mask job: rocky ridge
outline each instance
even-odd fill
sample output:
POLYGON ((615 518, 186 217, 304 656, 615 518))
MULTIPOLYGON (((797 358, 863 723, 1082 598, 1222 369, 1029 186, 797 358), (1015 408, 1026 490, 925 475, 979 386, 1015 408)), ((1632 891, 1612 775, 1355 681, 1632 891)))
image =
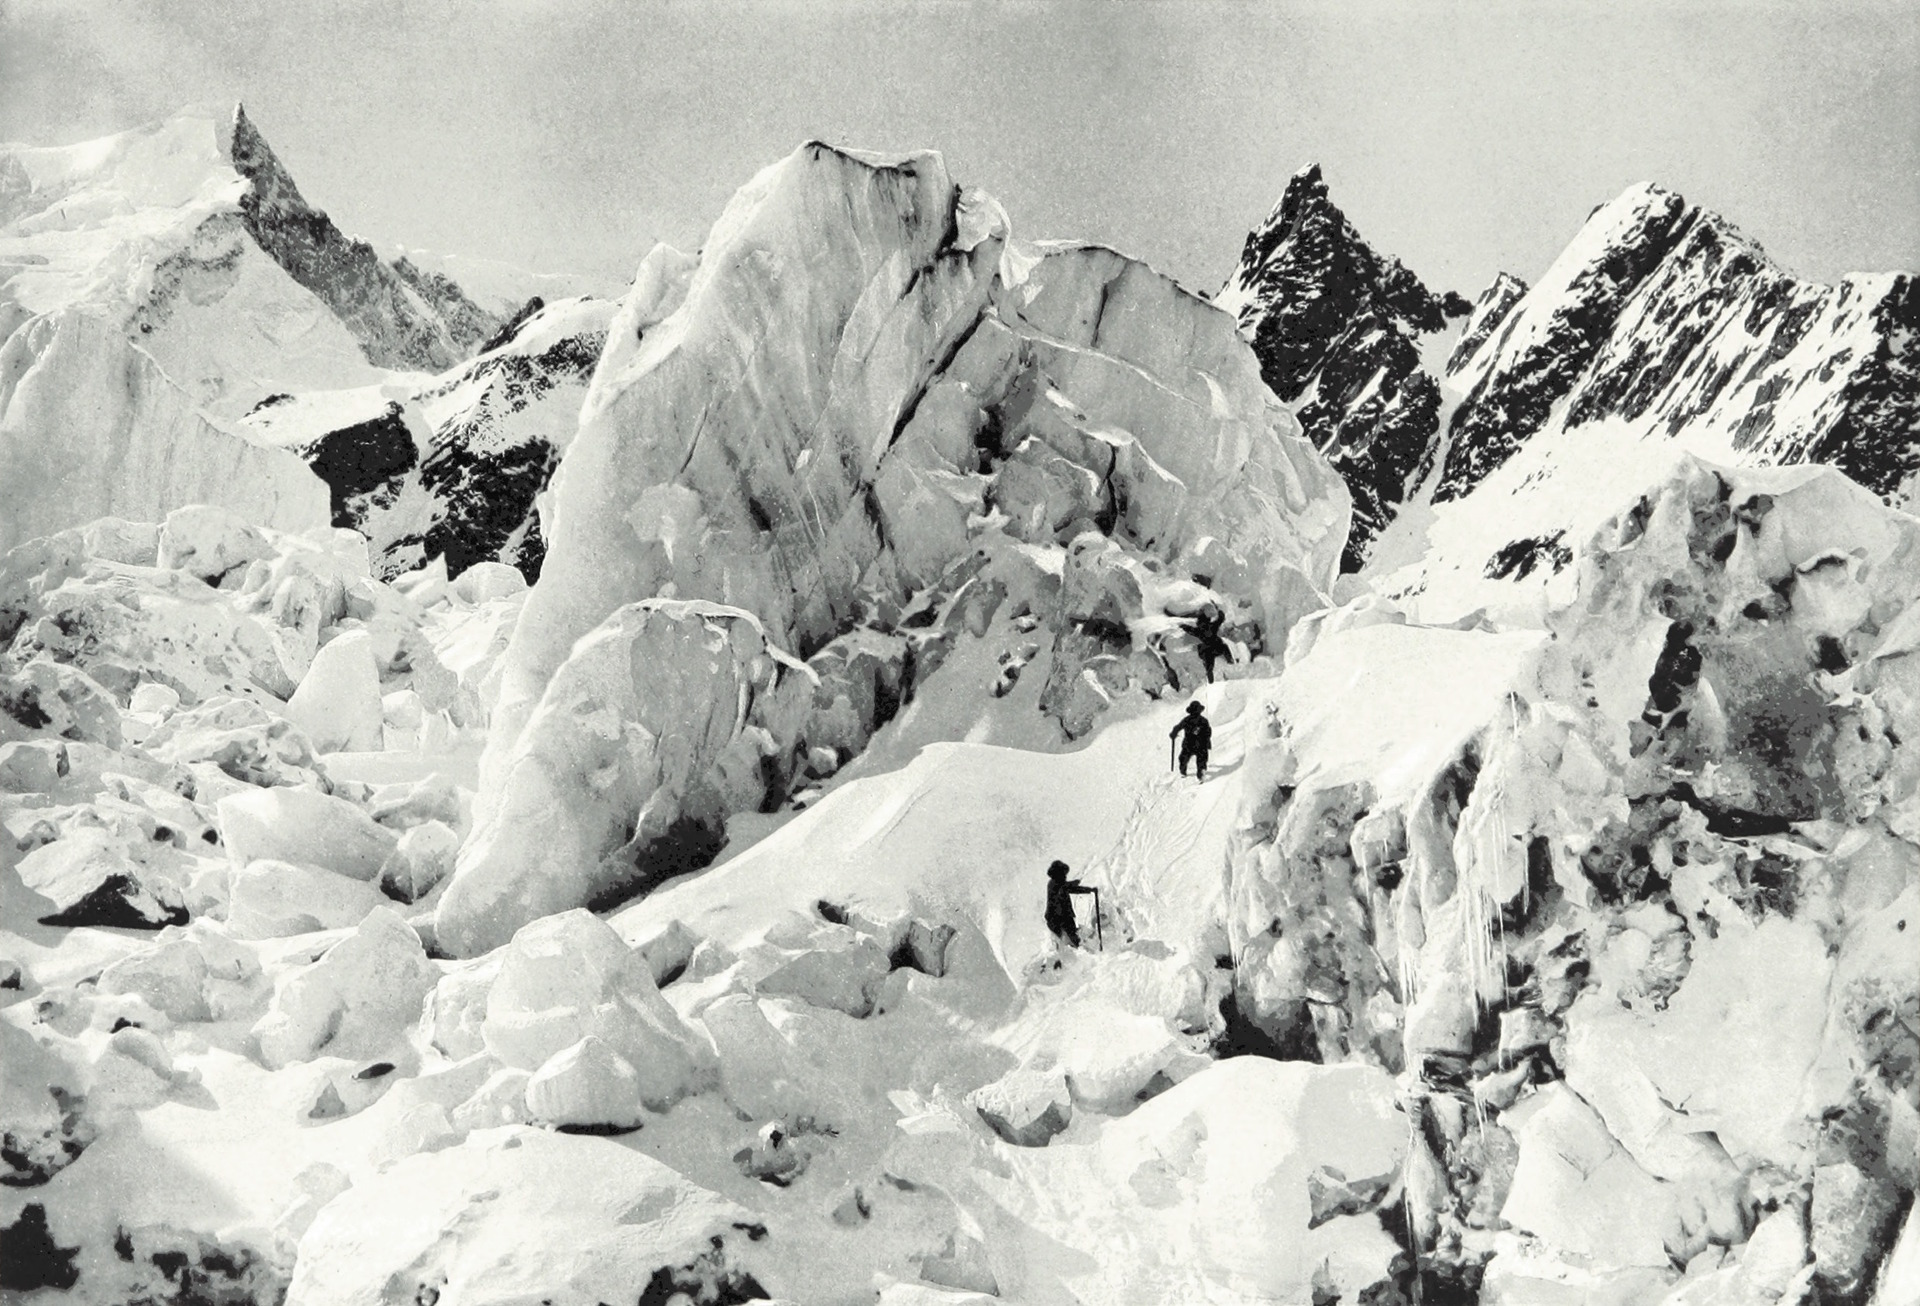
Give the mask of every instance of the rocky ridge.
POLYGON ((370 539, 377 573, 393 576, 438 556, 455 577, 478 561, 506 562, 537 580, 546 548, 536 506, 577 427, 578 413, 616 305, 610 301, 583 298, 547 305, 536 299, 470 360, 429 379, 357 389, 272 396, 238 423, 264 440, 296 450, 329 486, 334 526, 357 530, 370 539))
POLYGON ((1394 515, 1431 459, 1440 430, 1442 399, 1439 382, 1421 363, 1421 342, 1470 310, 1458 294, 1436 295, 1399 261, 1376 253, 1333 202, 1317 163, 1294 174, 1266 221, 1249 233, 1237 269, 1214 301, 1237 317, 1260 362, 1262 378, 1291 407, 1308 437, 1347 481, 1356 509, 1342 569, 1358 571, 1372 540, 1394 515))
POLYGON ((309 206, 292 178, 238 104, 226 134, 226 152, 234 171, 248 183, 238 200, 249 234, 295 281, 313 291, 355 336, 370 363, 384 368, 438 372, 454 365, 500 328, 502 322, 470 300, 450 278, 421 270, 403 257, 388 264, 368 244, 345 236, 325 213, 309 206))
MULTIPOLYGON (((1449 380, 1463 392, 1436 498, 1458 498, 1539 432, 1619 423, 1648 439, 1670 439, 1703 456, 1759 465, 1829 462, 1892 502, 1910 502, 1920 458, 1915 415, 1920 412, 1920 293, 1907 273, 1855 274, 1830 287, 1794 279, 1723 219, 1658 186, 1639 186, 1599 209, 1540 282, 1512 303, 1472 348, 1464 340, 1449 365, 1449 380)), ((1489 303, 1512 298, 1496 286, 1489 303)))

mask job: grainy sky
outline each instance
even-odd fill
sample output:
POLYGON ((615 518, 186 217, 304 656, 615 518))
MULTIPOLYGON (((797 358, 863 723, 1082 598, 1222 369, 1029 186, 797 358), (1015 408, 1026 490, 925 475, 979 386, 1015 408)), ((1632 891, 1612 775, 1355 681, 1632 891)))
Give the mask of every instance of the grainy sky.
POLYGON ((582 0, 350 0, 302 5, 243 0, 0 0, 0 138, 64 144, 169 115, 188 104, 240 98, 310 198, 351 231, 376 240, 623 279, 655 238, 694 248, 737 185, 809 136, 862 147, 938 147, 958 179, 1000 195, 1022 235, 1096 237, 1144 257, 1199 289, 1215 289, 1294 169, 1320 160, 1336 198, 1368 238, 1437 286, 1475 293, 1502 267, 1533 280, 1595 206, 1638 179, 1657 180, 1729 216, 1791 271, 1825 280, 1854 269, 1920 268, 1920 9, 1908 3, 1682 3, 1676 0, 1281 3, 1076 0, 991 4, 965 0, 582 0))

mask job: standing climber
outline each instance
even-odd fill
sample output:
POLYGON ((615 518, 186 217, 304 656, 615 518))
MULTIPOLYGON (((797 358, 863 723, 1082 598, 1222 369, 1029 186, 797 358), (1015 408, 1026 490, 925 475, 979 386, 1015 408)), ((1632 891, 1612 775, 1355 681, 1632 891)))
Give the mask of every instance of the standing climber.
POLYGON ((1080 938, 1071 899, 1073 894, 1096 895, 1096 916, 1097 912, 1097 890, 1078 881, 1067 878, 1070 867, 1062 861, 1054 860, 1048 870, 1048 879, 1045 924, 1056 939, 1076 947, 1080 946, 1080 938))
POLYGON ((1179 739, 1178 768, 1180 774, 1185 777, 1189 760, 1194 761, 1196 777, 1204 782, 1211 741, 1211 726, 1200 703, 1192 702, 1187 707, 1186 714, 1170 733, 1170 739, 1179 739))

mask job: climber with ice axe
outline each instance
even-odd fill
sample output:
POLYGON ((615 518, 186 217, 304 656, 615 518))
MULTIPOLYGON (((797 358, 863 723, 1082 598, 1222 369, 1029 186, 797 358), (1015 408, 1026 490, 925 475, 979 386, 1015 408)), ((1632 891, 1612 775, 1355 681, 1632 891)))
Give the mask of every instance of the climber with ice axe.
POLYGON ((1049 866, 1045 923, 1056 939, 1077 948, 1081 941, 1071 899, 1073 894, 1085 894, 1094 896, 1096 935, 1102 951, 1104 947, 1098 889, 1068 878, 1069 867, 1062 861, 1056 860, 1049 866))
POLYGON ((1189 761, 1195 762, 1195 773, 1198 780, 1204 783, 1211 742, 1211 726, 1200 703, 1196 701, 1189 704, 1185 715, 1170 732, 1170 763, 1175 766, 1181 776, 1185 776, 1189 761), (1174 740, 1180 741, 1177 762, 1173 757, 1174 740))

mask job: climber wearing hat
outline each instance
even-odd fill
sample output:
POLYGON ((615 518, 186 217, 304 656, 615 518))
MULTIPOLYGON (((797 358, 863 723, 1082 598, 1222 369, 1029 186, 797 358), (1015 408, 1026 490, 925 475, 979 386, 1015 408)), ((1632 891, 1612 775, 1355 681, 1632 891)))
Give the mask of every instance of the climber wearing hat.
POLYGON ((1203 783, 1211 744, 1211 726, 1200 703, 1192 702, 1187 707, 1186 714, 1170 732, 1170 739, 1181 739, 1177 764, 1180 775, 1185 776, 1189 760, 1194 761, 1196 777, 1203 783))

